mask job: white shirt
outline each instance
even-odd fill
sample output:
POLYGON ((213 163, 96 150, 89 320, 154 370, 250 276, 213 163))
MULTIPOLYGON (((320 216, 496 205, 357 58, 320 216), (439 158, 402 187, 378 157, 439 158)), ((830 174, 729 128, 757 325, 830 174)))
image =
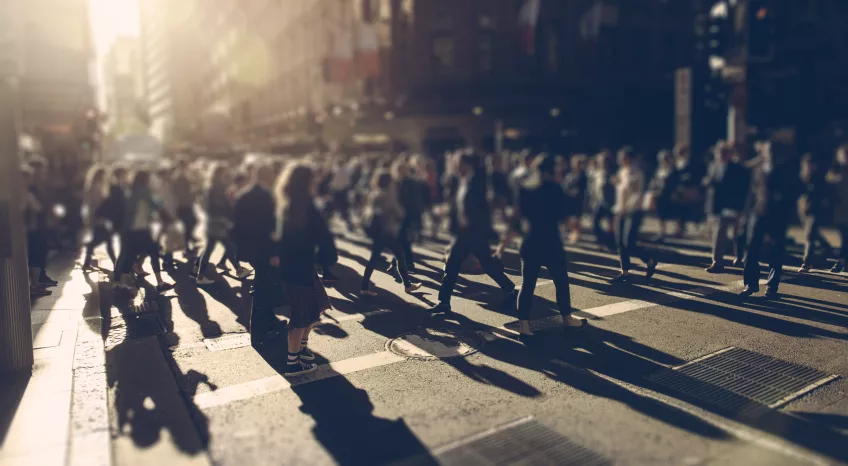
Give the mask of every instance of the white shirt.
POLYGON ((636 212, 641 210, 644 191, 644 176, 641 171, 632 167, 624 167, 619 170, 617 175, 616 194, 616 201, 612 211, 617 214, 627 214, 636 212))

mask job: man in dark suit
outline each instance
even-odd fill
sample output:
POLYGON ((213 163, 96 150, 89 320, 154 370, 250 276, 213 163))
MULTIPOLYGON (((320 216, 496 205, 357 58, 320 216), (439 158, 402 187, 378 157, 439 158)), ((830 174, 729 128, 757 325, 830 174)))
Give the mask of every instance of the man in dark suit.
POLYGON ((748 191, 749 177, 746 169, 732 160, 732 149, 723 142, 719 142, 714 149, 715 160, 710 166, 703 183, 707 190, 706 212, 712 225, 712 265, 705 270, 710 273, 721 273, 724 269, 724 253, 728 240, 728 229, 737 224, 739 216, 743 209, 748 191))
POLYGON ((517 297, 515 286, 503 272, 503 264, 492 256, 489 241, 492 230, 491 216, 487 196, 486 174, 482 168, 481 158, 473 153, 462 154, 459 163, 459 184, 456 194, 456 199, 451 216, 452 230, 456 236, 450 248, 445 268, 445 276, 439 291, 439 302, 431 311, 438 313, 451 312, 450 299, 463 262, 470 254, 475 256, 486 274, 496 282, 506 294, 503 303, 515 305, 517 297))
POLYGON ((273 252, 272 235, 276 226, 275 201, 271 190, 274 180, 274 171, 271 166, 258 162, 251 169, 252 182, 237 195, 234 207, 233 237, 239 252, 239 256, 251 264, 255 272, 253 284, 250 326, 251 339, 255 346, 260 346, 266 341, 280 335, 274 328, 276 321, 273 312, 273 277, 271 273, 270 258, 273 252))
POLYGON ((751 182, 752 210, 747 225, 747 253, 744 271, 744 288, 740 295, 746 297, 759 291, 760 259, 763 241, 766 234, 771 240, 771 251, 769 265, 769 272, 765 297, 769 299, 777 299, 785 250, 789 213, 794 210, 799 191, 800 183, 797 170, 787 162, 789 148, 783 144, 771 142, 762 145, 760 154, 752 169, 751 182))

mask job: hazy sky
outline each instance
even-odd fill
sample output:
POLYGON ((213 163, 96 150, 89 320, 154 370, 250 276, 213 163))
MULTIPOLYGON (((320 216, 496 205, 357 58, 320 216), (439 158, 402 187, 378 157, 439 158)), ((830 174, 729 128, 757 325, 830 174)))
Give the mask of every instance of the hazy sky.
POLYGON ((91 8, 92 27, 97 55, 99 59, 107 52, 113 40, 118 36, 127 35, 138 36, 139 25, 138 12, 138 0, 89 0, 91 8))

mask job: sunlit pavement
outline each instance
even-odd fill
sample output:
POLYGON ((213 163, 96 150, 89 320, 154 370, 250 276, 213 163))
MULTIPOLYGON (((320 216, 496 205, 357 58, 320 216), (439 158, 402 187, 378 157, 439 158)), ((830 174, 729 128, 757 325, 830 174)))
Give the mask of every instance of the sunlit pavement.
MULTIPOLYGON (((158 309, 142 311, 157 314, 166 332, 155 336, 113 331, 105 342, 114 464, 378 464, 400 461, 426 465, 445 460, 444 451, 467 437, 530 416, 578 446, 616 464, 824 464, 848 459, 843 446, 848 434, 848 386, 843 378, 830 379, 755 416, 742 416, 652 382, 646 376, 734 346, 816 369, 829 376, 847 375, 848 277, 819 272, 796 276, 797 261, 788 261, 779 302, 766 301, 760 295, 740 301, 741 271, 730 267, 727 274, 712 275, 702 271, 709 263, 709 247, 704 241, 690 238, 654 245, 662 265, 654 280, 644 281, 642 269, 630 285, 610 285, 609 278, 618 269, 616 256, 596 251, 590 240, 569 248, 572 306, 592 322, 586 333, 564 335, 556 324, 554 287, 544 274, 540 280, 533 315, 542 336, 540 343, 529 348, 516 340, 514 311, 498 308, 502 296, 488 276, 469 275, 459 282, 451 316, 431 316, 425 309, 435 301, 444 244, 425 240, 417 247, 421 292, 410 296, 384 272, 373 274, 378 297, 361 299, 357 295, 368 245, 362 236, 342 234, 338 242, 342 261, 332 270, 343 280, 329 290, 335 307, 313 333, 309 345, 319 358, 317 372, 288 380, 279 374, 285 359, 285 338, 261 353, 244 344, 249 304, 239 281, 223 275, 215 285, 199 288, 187 277, 185 266, 173 274, 178 286, 157 300, 158 309)), ((513 252, 504 259, 508 275, 520 284, 518 257, 513 252)))

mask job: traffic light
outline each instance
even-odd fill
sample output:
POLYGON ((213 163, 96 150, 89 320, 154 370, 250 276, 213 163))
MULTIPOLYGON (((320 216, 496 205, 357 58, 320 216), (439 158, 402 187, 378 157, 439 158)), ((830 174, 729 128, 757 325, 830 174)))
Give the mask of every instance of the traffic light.
POLYGON ((749 56, 752 61, 761 62, 768 62, 772 60, 774 56, 775 47, 774 43, 775 37, 775 10, 772 0, 750 0, 748 7, 749 51, 749 56))

